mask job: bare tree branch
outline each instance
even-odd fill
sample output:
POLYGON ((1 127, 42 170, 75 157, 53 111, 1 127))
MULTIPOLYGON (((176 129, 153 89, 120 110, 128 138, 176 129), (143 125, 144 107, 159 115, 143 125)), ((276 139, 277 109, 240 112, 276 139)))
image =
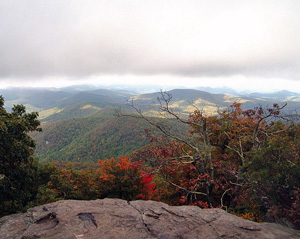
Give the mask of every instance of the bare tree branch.
POLYGON ((202 192, 194 191, 189 190, 178 185, 172 182, 167 179, 165 179, 166 181, 167 182, 176 187, 180 189, 185 191, 190 194, 195 194, 200 195, 207 196, 207 194, 202 192))

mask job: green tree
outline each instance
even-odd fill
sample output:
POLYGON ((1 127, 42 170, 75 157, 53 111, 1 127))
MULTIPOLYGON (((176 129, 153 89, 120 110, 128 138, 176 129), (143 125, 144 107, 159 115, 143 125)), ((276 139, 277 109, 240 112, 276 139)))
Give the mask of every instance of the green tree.
POLYGON ((37 119, 39 113, 26 113, 24 105, 15 105, 12 109, 11 113, 7 112, 4 107, 4 98, 0 95, 0 193, 0 216, 16 212, 24 208, 28 202, 34 198, 37 191, 38 185, 36 178, 38 165, 37 159, 35 159, 33 155, 35 146, 34 142, 28 134, 30 131, 41 131, 39 127, 40 123, 37 119))
POLYGON ((253 153, 253 160, 249 167, 251 185, 250 186, 250 191, 252 195, 252 203, 259 205, 260 210, 267 211, 267 214, 270 220, 281 223, 283 218, 293 223, 300 229, 300 155, 300 123, 287 125, 280 121, 272 125, 272 131, 270 131, 270 138, 264 147, 262 147, 253 153))

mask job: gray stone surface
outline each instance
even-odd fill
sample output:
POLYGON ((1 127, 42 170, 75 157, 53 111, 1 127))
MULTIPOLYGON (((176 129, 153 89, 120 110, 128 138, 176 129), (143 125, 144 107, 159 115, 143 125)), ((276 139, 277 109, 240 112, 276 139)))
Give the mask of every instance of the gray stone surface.
POLYGON ((39 238, 64 239, 121 239, 119 238, 141 239, 162 238, 160 239, 176 238, 180 239, 189 238, 203 238, 207 239, 226 238, 231 238, 244 239, 242 238, 256 239, 260 238, 265 239, 275 238, 286 239, 299 238, 299 234, 293 233, 291 231, 278 229, 266 224, 260 224, 241 219, 222 210, 218 209, 213 209, 203 210, 197 207, 188 206, 174 207, 162 203, 151 201, 135 201, 129 202, 117 199, 102 199, 104 200, 84 201, 79 201, 71 200, 61 201, 29 209, 27 213, 11 215, 0 219, 0 239, 35 239, 39 238))

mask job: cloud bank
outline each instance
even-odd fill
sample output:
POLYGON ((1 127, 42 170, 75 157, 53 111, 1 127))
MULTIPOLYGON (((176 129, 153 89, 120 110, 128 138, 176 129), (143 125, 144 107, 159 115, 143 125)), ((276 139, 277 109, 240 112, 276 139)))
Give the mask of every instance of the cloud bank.
POLYGON ((124 0, 120 1, 114 0, 89 1, 79 0, 53 0, 49 1, 31 0, 0 1, 0 79, 14 78, 22 80, 56 76, 78 79, 96 75, 123 75, 128 74, 146 76, 167 74, 179 77, 225 77, 237 75, 260 77, 273 77, 300 80, 300 0, 265 0, 243 1, 233 0, 227 1, 217 0, 213 1, 195 0, 124 0))

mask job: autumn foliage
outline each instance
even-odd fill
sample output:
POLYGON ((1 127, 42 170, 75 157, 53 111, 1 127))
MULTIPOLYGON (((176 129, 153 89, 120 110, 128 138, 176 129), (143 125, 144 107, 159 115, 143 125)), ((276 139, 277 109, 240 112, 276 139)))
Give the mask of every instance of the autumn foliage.
MULTIPOLYGON (((186 138, 177 137, 162 129, 162 133, 176 140, 166 144, 156 144, 148 148, 135 153, 136 159, 141 159, 149 168, 149 172, 155 172, 163 189, 158 186, 158 192, 160 199, 174 205, 195 205, 205 208, 218 207, 233 212, 241 217, 258 221, 264 219, 279 222, 284 218, 294 224, 300 226, 299 222, 300 154, 300 125, 293 122, 291 116, 281 116, 281 108, 277 103, 270 108, 258 107, 252 110, 243 110, 240 103, 234 103, 228 109, 221 112, 216 116, 205 116, 199 109, 190 115, 188 121, 178 119, 190 127, 186 138)), ((161 108, 168 112, 168 108, 161 108)))
POLYGON ((96 173, 97 177, 96 182, 95 182, 99 190, 100 197, 115 197, 124 199, 128 200, 141 199, 150 199, 156 192, 154 183, 152 183, 153 175, 145 175, 145 173, 142 169, 140 162, 131 162, 128 158, 119 158, 119 162, 112 158, 104 160, 98 160, 99 168, 96 173))
POLYGON ((2 151, 8 154, 0 155, 3 159, 0 168, 0 187, 4 193, 0 195, 2 215, 24 209, 28 207, 65 199, 89 200, 108 197, 129 200, 156 200, 165 202, 171 205, 192 205, 204 208, 221 208, 244 218, 260 222, 264 220, 279 222, 287 222, 300 228, 300 123, 289 115, 282 115, 281 111, 284 107, 277 104, 266 108, 261 107, 245 110, 240 103, 235 103, 215 116, 206 116, 201 110, 196 110, 186 119, 182 119, 168 108, 168 99, 164 98, 166 105, 161 104, 160 109, 189 129, 185 135, 172 133, 169 128, 149 120, 138 111, 140 116, 163 134, 153 136, 151 130, 145 130, 151 144, 133 153, 128 157, 114 158, 98 160, 98 164, 92 167, 73 163, 61 164, 50 163, 39 164, 32 158, 34 143, 26 133, 38 130, 37 114, 25 114, 25 108, 20 106, 14 108, 12 113, 8 113, 2 108, 4 99, 0 98, 1 128, 2 151), (5 156, 8 160, 4 161, 5 156))
POLYGON ((152 181, 154 175, 146 174, 139 162, 131 162, 127 157, 116 160, 114 159, 98 160, 98 167, 89 169, 82 170, 74 169, 72 164, 61 165, 57 166, 53 164, 49 163, 42 165, 40 170, 41 184, 39 188, 39 192, 35 200, 30 205, 30 206, 42 204, 64 199, 89 200, 109 197, 112 198, 119 198, 127 200, 143 199, 148 200, 155 196, 156 192, 156 186, 152 181))

